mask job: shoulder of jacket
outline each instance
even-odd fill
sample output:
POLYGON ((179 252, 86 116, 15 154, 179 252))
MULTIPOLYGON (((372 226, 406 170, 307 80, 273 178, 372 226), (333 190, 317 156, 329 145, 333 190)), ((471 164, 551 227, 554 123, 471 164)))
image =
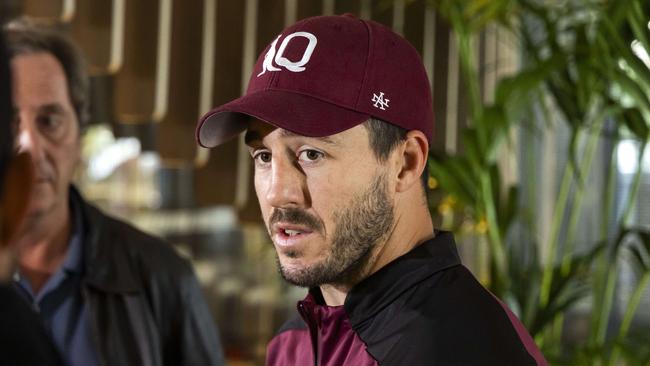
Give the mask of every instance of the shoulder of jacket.
POLYGON ((187 260, 179 256, 171 243, 147 233, 120 219, 114 217, 104 212, 90 203, 84 202, 84 209, 87 225, 94 226, 85 229, 97 233, 96 238, 90 240, 98 240, 97 245, 108 246, 113 246, 115 251, 124 251, 130 259, 154 270, 160 268, 177 274, 181 272, 192 273, 191 266, 187 260))

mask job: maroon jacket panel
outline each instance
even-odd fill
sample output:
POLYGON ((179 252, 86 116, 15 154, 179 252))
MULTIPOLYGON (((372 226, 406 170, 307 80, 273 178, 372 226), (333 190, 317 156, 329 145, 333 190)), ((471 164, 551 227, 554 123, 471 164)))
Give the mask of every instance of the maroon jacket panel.
POLYGON ((356 285, 349 293, 342 307, 325 307, 319 288, 311 289, 307 298, 298 305, 299 316, 287 323, 268 346, 267 365, 373 365, 508 366, 547 366, 543 356, 524 327, 512 312, 477 281, 468 269, 461 264, 452 235, 445 232, 438 232, 436 237, 420 245, 356 285))

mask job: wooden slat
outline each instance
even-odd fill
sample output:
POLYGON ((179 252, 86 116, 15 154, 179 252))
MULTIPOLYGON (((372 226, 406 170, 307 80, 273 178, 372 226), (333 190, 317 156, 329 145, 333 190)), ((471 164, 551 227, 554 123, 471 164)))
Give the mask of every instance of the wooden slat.
POLYGON ((140 0, 138 1, 127 1, 126 5, 124 55, 124 61, 123 66, 115 77, 115 115, 120 123, 132 124, 158 122, 163 118, 166 110, 169 67, 169 47, 171 22, 171 0, 140 0))
POLYGON ((24 0, 22 6, 22 14, 44 21, 54 23, 66 23, 72 20, 75 15, 76 1, 74 0, 24 0))
MULTIPOLYGON (((285 15, 285 0, 258 0, 258 12, 259 16, 257 24, 257 42, 256 46, 255 59, 266 47, 285 27, 287 19, 285 15)), ((248 74, 246 77, 246 84, 248 81, 248 74)))
MULTIPOLYGON (((411 43, 424 59, 428 55, 429 59, 425 60, 425 68, 427 72, 432 71, 433 63, 433 55, 435 52, 434 38, 435 34, 435 13, 432 8, 426 6, 427 0, 420 0, 416 1, 407 1, 404 10, 404 22, 402 35, 411 43), (427 44, 427 50, 428 54, 425 51, 425 44, 427 44)), ((433 74, 429 73, 430 78, 433 74)))
MULTIPOLYGON (((243 59, 245 43, 244 39, 246 19, 245 1, 221 1, 216 2, 216 17, 213 41, 214 51, 212 70, 213 75, 212 98, 208 104, 208 109, 221 105, 240 96, 242 92, 243 59)), ((195 185, 197 201, 203 206, 211 206, 219 204, 233 205, 238 183, 236 178, 239 146, 239 141, 236 139, 227 143, 209 150, 210 159, 205 164, 195 171, 195 185)), ((249 221, 259 221, 259 208, 254 210, 244 211, 240 214, 249 221)), ((253 47, 253 51, 247 51, 255 57, 255 45, 251 44, 247 47, 253 47)), ((255 27, 248 32, 253 32, 253 40, 256 36, 255 27)), ((252 186, 247 189, 252 190, 252 186)))
POLYGON ((297 18, 299 20, 309 17, 323 15, 323 3, 327 1, 319 0, 311 0, 309 1, 298 1, 297 18))
POLYGON ((174 1, 172 5, 171 35, 169 69, 168 100, 173 102, 167 104, 166 112, 161 120, 157 130, 157 150, 164 162, 171 161, 180 161, 191 166, 196 158, 197 149, 193 135, 199 114, 202 50, 202 37, 203 25, 201 21, 204 10, 203 1, 174 1))
POLYGON ((334 15, 336 10, 336 0, 322 0, 322 14, 325 15, 334 15))
POLYGON ((285 16, 284 23, 285 24, 287 25, 295 23, 297 21, 298 9, 298 0, 285 0, 284 3, 285 16))
MULTIPOLYGON (((201 116, 209 111, 212 107, 212 103, 214 92, 215 53, 216 45, 217 0, 204 0, 201 48, 202 49, 201 60, 201 73, 199 103, 199 115, 201 116)), ((197 153, 194 162, 195 168, 199 168, 205 166, 210 158, 209 149, 199 147, 197 143, 197 153)))
MULTIPOLYGON (((249 79, 252 72, 252 67, 258 56, 277 35, 285 28, 287 21, 291 21, 296 16, 291 16, 287 17, 286 4, 286 0, 248 0, 256 3, 256 27, 255 32, 256 36, 253 42, 245 37, 245 43, 255 42, 255 46, 256 52, 252 55, 246 52, 244 54, 244 63, 250 67, 244 69, 242 75, 242 94, 244 94, 249 79)), ((235 207, 240 211, 240 215, 244 219, 250 219, 259 220, 259 213, 258 202, 255 194, 253 180, 253 168, 248 149, 244 142, 242 134, 239 140, 237 177, 237 187, 235 199, 235 207)))
POLYGON ((433 100, 435 120, 435 127, 433 141, 430 151, 445 151, 447 130, 448 86, 448 77, 449 51, 450 34, 448 26, 440 15, 436 13, 434 26, 435 30, 433 39, 435 52, 434 57, 434 64, 432 76, 433 84, 433 100))
POLYGON ((336 0, 335 5, 334 14, 339 15, 346 13, 351 13, 360 16, 361 10, 361 0, 336 0))
POLYGON ((70 31, 73 38, 83 50, 91 75, 111 74, 117 72, 122 64, 123 56, 125 0, 97 0, 93 1, 79 1, 76 14, 71 24, 70 31))
POLYGON ((403 36, 404 30, 405 14, 406 0, 393 0, 393 17, 391 25, 393 31, 403 36))
POLYGON ((447 153, 452 154, 456 153, 458 148, 457 144, 458 136, 458 122, 459 102, 460 72, 459 68, 460 66, 457 43, 453 34, 449 33, 449 51, 447 59, 447 92, 446 90, 447 100, 445 118, 445 139, 444 148, 447 153))
MULTIPOLYGON (((436 98, 434 84, 434 70, 436 65, 435 61, 436 51, 435 37, 436 33, 436 15, 435 10, 431 7, 425 6, 420 13, 424 14, 423 19, 423 26, 422 31, 420 34, 422 37, 421 42, 413 42, 416 48, 420 45, 421 52, 425 69, 429 78, 432 90, 432 96, 435 101, 436 98)), ((407 28, 406 36, 410 38, 410 28, 407 28)))
POLYGON ((365 19, 371 19, 382 24, 388 26, 386 27, 392 28, 394 15, 393 14, 393 9, 392 2, 384 1, 372 1, 363 0, 362 3, 362 7, 360 16, 365 19))

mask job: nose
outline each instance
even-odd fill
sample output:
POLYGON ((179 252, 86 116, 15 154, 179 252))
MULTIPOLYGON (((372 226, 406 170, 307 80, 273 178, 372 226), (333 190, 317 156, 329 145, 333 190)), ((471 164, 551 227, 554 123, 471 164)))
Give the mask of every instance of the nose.
POLYGON ((283 158, 278 159, 274 157, 271 166, 271 174, 265 179, 268 179, 268 188, 266 194, 266 198, 269 205, 276 208, 302 207, 308 202, 308 196, 305 187, 305 179, 304 172, 293 162, 289 159, 283 158))
POLYGON ((44 157, 44 153, 42 137, 36 129, 30 124, 24 123, 20 123, 19 133, 18 134, 17 147, 20 152, 26 152, 30 154, 32 159, 36 162, 44 157))

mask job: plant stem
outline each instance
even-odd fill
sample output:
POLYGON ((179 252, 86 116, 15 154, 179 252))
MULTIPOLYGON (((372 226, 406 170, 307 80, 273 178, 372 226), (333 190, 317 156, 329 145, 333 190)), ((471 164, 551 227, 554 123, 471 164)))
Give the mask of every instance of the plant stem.
MULTIPOLYGON (((543 307, 548 305, 553 276, 553 272, 555 263, 558 241, 559 232, 563 221, 572 179, 574 176, 574 168, 570 161, 567 161, 553 215, 553 219, 549 236, 548 251, 549 255, 545 264, 540 292, 540 303, 543 307)), ((576 133, 578 140, 582 130, 577 130, 576 133)))
POLYGON ((578 221, 580 217, 582 209, 582 199, 584 198, 585 188, 584 182, 590 174, 593 160, 595 155, 597 144, 604 121, 603 117, 597 119, 592 131, 590 132, 585 151, 580 163, 579 171, 582 178, 582 183, 576 184, 573 201, 569 218, 569 224, 565 244, 562 249, 562 264, 561 271, 562 275, 567 275, 571 269, 571 260, 573 256, 573 252, 575 245, 575 235, 577 228, 578 221))
MULTIPOLYGON (((533 212, 538 212, 537 203, 537 182, 538 180, 536 176, 537 172, 537 159, 535 159, 535 146, 536 146, 534 134, 530 133, 526 130, 524 130, 525 135, 524 139, 528 142, 524 144, 526 160, 527 164, 524 166, 526 177, 529 177, 529 187, 527 191, 527 199, 528 211, 531 216, 533 212)), ((528 291, 529 295, 523 313, 522 320, 529 330, 531 328, 537 307, 537 297, 533 285, 528 291)), ((530 231, 525 240, 529 240, 535 242, 535 234, 537 231, 537 223, 533 220, 529 219, 530 231)), ((539 245, 534 245, 531 250, 535 251, 534 255, 535 261, 532 265, 537 267, 540 256, 539 253, 539 245)))
MULTIPOLYGON (((614 218, 616 214, 612 209, 614 202, 614 195, 617 173, 617 161, 618 139, 614 139, 611 152, 609 170, 605 190, 606 194, 604 204, 602 211, 600 233, 600 242, 609 246, 609 230, 610 222, 608 213, 613 212, 614 218)), ((608 269, 612 265, 608 258, 609 250, 605 250, 601 255, 595 268, 595 278, 593 292, 593 304, 591 324, 591 329, 599 329, 603 320, 601 313, 605 297, 605 293, 608 269)), ((589 341, 593 346, 596 340, 595 336, 597 332, 591 332, 589 341)))
POLYGON ((641 181, 641 178, 643 170, 643 157, 644 157, 647 145, 647 141, 642 141, 641 145, 639 149, 639 153, 637 161, 637 170, 636 170, 632 185, 632 188, 627 198, 625 209, 621 218, 620 227, 626 227, 628 223, 632 210, 634 207, 641 181))
MULTIPOLYGON (((492 192, 492 183, 488 172, 483 172, 480 176, 483 201, 485 208, 486 219, 488 226, 488 236, 492 255, 496 267, 496 271, 498 278, 494 279, 495 287, 501 292, 505 289, 509 288, 508 284, 509 282, 507 275, 507 260, 504 246, 502 240, 497 218, 492 192)), ((503 294, 497 294, 498 297, 503 294)))
MULTIPOLYGON (((597 119, 592 130, 590 131, 583 155, 578 168, 579 173, 582 178, 582 182, 575 183, 575 191, 573 196, 573 200, 569 216, 569 223, 565 243, 561 251, 562 262, 561 267, 561 275, 565 276, 570 272, 575 244, 574 240, 578 222, 580 216, 582 211, 582 200, 584 196, 585 190, 584 182, 590 174, 600 133, 605 119, 602 117, 597 119)), ((555 318, 552 337, 556 342, 560 343, 564 324, 564 315, 560 313, 555 318)))
MULTIPOLYGON (((618 338, 621 342, 626 336, 639 304, 642 296, 650 282, 650 272, 645 272, 635 288, 633 294, 628 303, 619 331, 618 338)), ((620 354, 620 346, 615 346, 610 357, 608 365, 611 366, 615 366, 620 354)))
POLYGON ((615 293, 615 287, 618 275, 618 266, 615 258, 613 263, 607 272, 605 289, 600 314, 597 315, 600 318, 599 325, 595 332, 596 340, 596 344, 602 344, 605 340, 606 334, 615 293))
POLYGON ((648 285, 650 282, 650 272, 645 272, 644 274, 635 288, 635 289, 626 309, 619 332, 619 337, 625 337, 630 327, 632 321, 642 297, 642 296, 647 289, 648 285))
MULTIPOLYGON (((615 289, 617 278, 617 266, 615 262, 610 268, 607 274, 606 286, 602 302, 603 306, 600 311, 598 325, 596 332, 596 342, 600 344, 605 341, 608 320, 610 315, 615 293, 615 289)), ((632 184, 632 188, 627 198, 623 213, 618 224, 619 234, 626 226, 635 203, 639 188, 643 167, 642 163, 647 145, 647 141, 643 141, 640 149, 637 161, 637 168, 634 179, 632 184)), ((614 262, 617 260, 615 256, 614 262)))

